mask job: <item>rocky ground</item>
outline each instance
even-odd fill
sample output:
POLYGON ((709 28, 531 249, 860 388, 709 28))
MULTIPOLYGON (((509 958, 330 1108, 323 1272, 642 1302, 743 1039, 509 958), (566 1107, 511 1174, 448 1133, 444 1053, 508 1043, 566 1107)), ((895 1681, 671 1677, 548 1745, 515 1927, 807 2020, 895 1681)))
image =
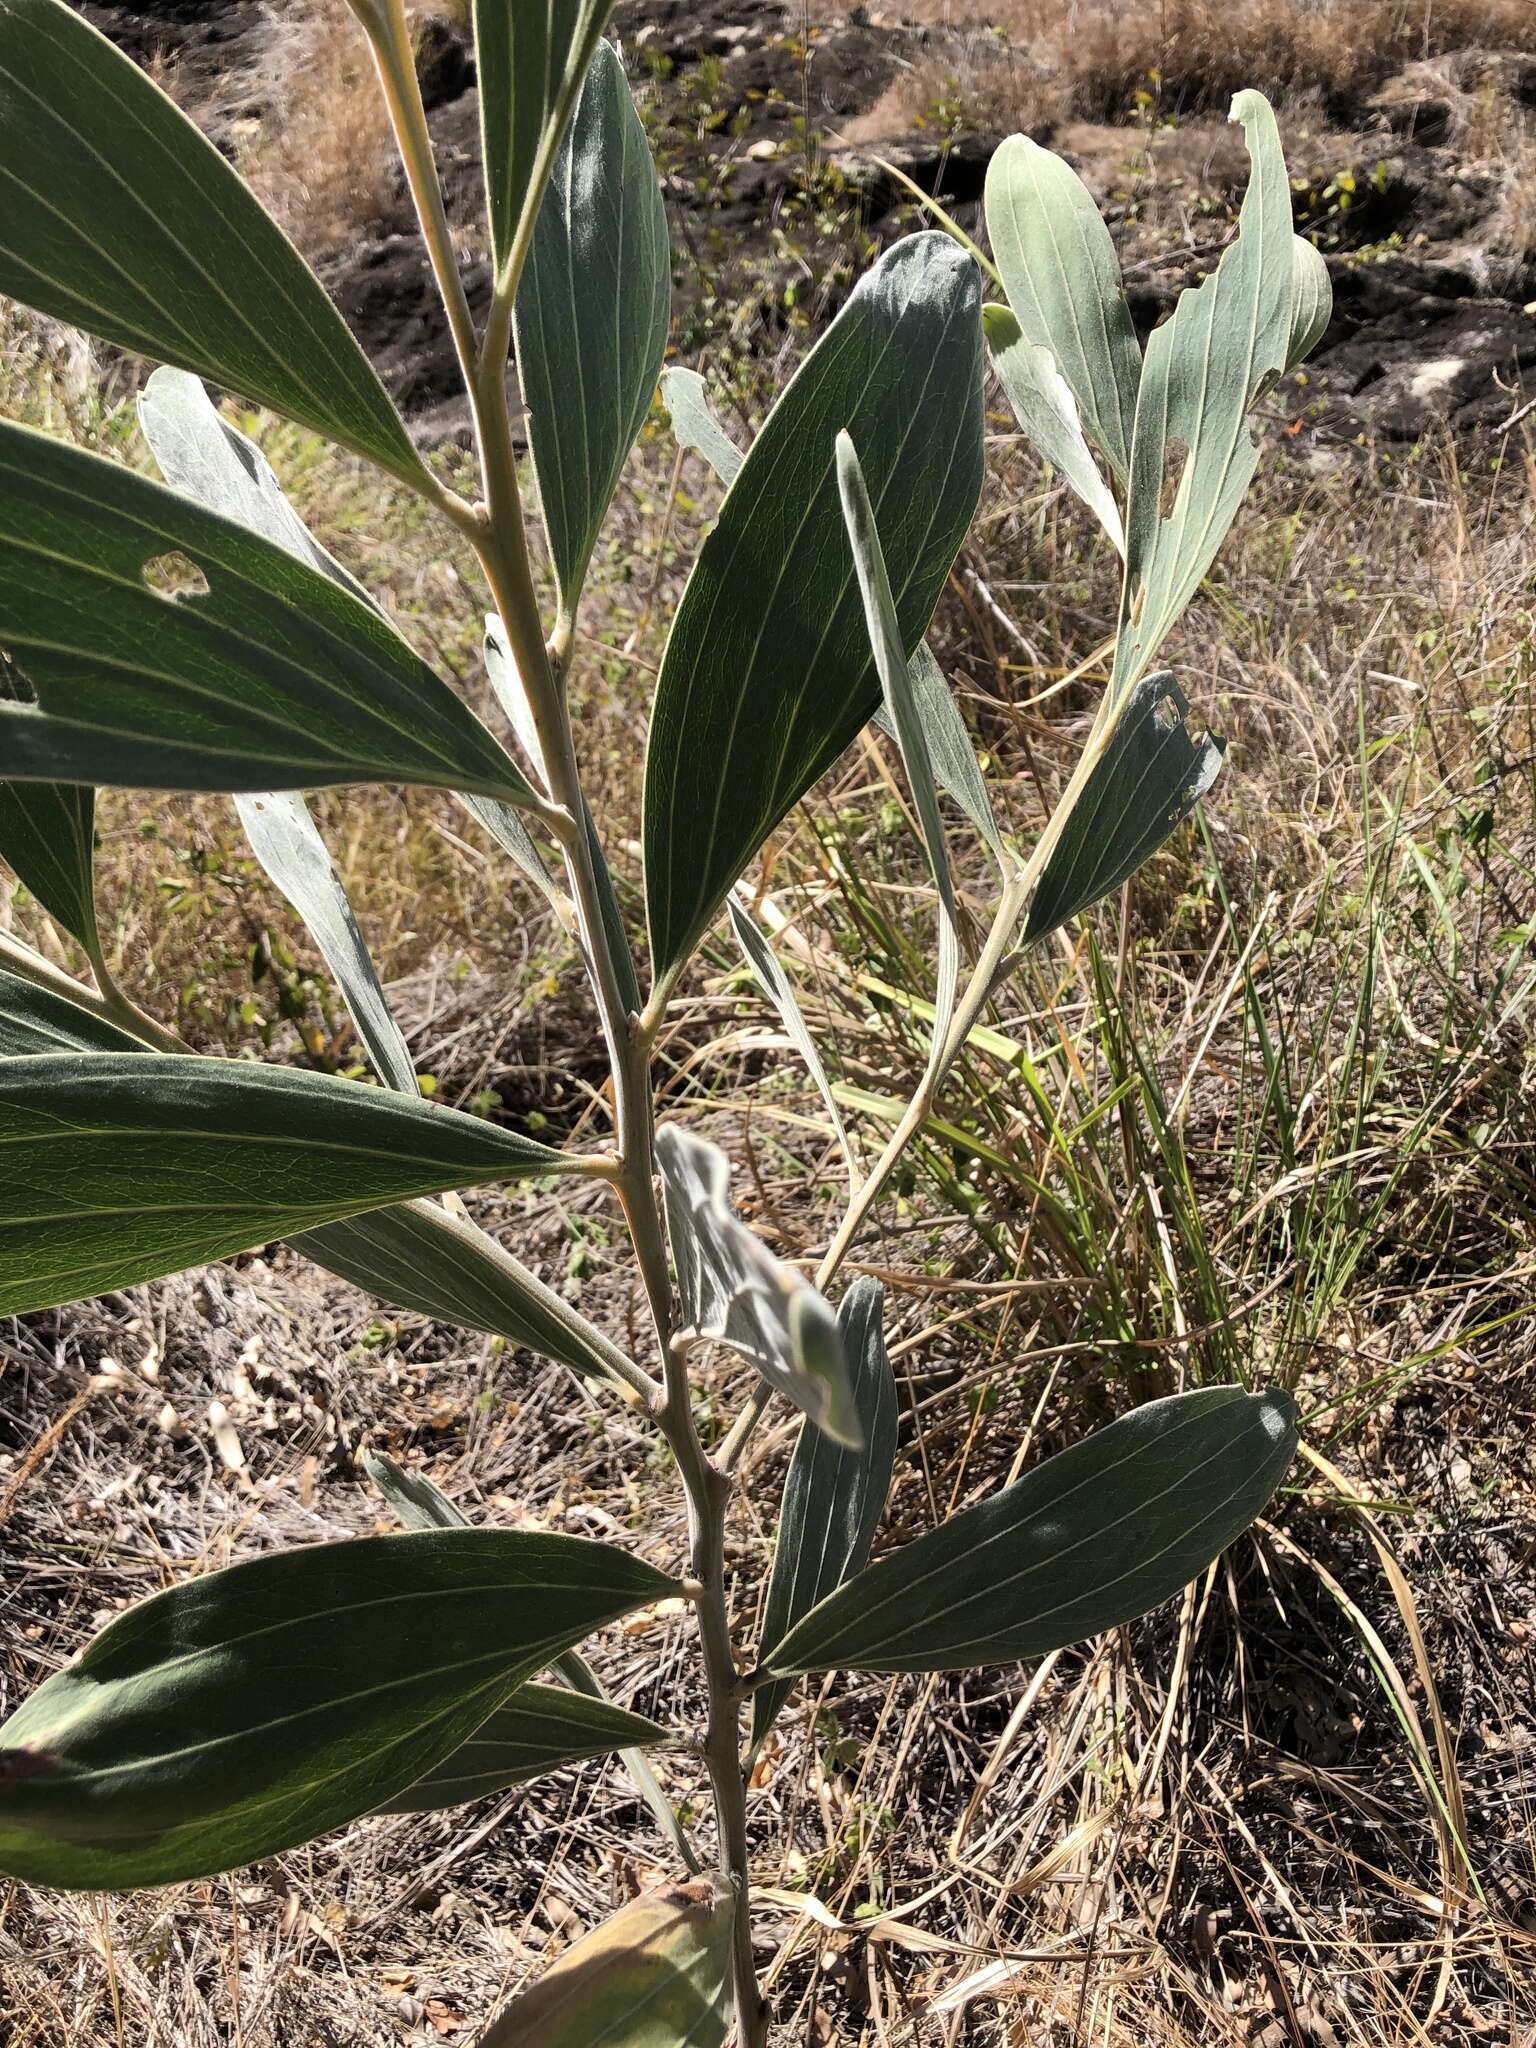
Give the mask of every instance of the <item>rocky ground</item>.
MULTIPOLYGON (((1300 108, 1284 124, 1299 225, 1324 248, 1335 287, 1335 317, 1311 365, 1306 414, 1334 443, 1361 434, 1410 443, 1438 419, 1460 430, 1497 430, 1517 409, 1536 364, 1536 247, 1500 249, 1505 180, 1496 166, 1468 159, 1465 113, 1494 101, 1536 129, 1536 55, 1487 50, 1411 65, 1354 105, 1300 108)), ((881 111, 893 82, 920 64, 939 74, 974 48, 975 32, 903 24, 899 8, 816 10, 828 25, 807 29, 804 9, 783 0, 621 0, 613 24, 641 81, 667 173, 685 296, 700 273, 761 299, 761 332, 777 329, 775 239, 790 221, 814 248, 858 230, 882 240, 914 224, 910 195, 875 159, 892 163, 974 229, 986 163, 1003 129, 997 111, 978 121, 965 112, 883 132, 881 111)), ((1101 199, 1121 246, 1134 316, 1148 330, 1219 249, 1246 174, 1241 146, 1216 115, 1137 122, 1036 124, 1033 132, 1072 160, 1101 199)), ((345 246, 321 253, 321 269, 394 393, 430 440, 460 425, 450 347, 401 192, 394 217, 359 224, 345 246)), ((233 137, 281 114, 273 53, 283 29, 263 0, 88 0, 84 11, 233 137)), ((472 50, 464 32, 435 16, 422 29, 422 76, 474 305, 487 291, 479 249, 478 110, 472 50)))

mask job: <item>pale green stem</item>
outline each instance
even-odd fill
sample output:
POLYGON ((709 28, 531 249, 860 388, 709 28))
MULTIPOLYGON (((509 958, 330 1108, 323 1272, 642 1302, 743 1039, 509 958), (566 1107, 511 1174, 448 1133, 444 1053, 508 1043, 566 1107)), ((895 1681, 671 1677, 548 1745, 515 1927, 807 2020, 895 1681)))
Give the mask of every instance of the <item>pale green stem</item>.
MULTIPOLYGON (((562 682, 568 644, 546 645, 529 556, 506 390, 506 353, 517 277, 531 224, 531 205, 510 260, 500 275, 483 345, 468 374, 485 490, 484 512, 451 514, 476 547, 537 730, 553 812, 550 823, 562 846, 581 941, 610 1061, 618 1158, 606 1168, 621 1201, 664 1360, 665 1378, 655 1417, 677 1464, 686 1494, 701 1652, 710 1706, 705 1748, 717 1818, 720 1866, 736 1896, 732 1970, 740 2048, 764 2048, 767 2019, 752 1959, 744 1774, 740 1746, 738 1682, 725 1595, 724 1527, 731 1482, 706 1458, 695 1429, 685 1352, 672 1342, 671 1285, 655 1188, 649 1036, 628 1009, 605 927, 584 821, 585 808, 562 682)), ((404 33, 403 0, 386 0, 392 53, 380 66, 401 150, 423 220, 430 254, 453 321, 457 270, 440 229, 441 203, 424 116, 404 33)), ((541 190, 549 163, 541 161, 534 183, 541 190)))

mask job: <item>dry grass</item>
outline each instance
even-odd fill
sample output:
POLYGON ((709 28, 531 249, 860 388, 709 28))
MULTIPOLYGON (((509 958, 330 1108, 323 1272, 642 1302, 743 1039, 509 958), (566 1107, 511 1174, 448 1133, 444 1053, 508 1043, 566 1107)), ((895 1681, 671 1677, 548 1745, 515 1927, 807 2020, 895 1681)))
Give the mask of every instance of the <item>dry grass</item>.
POLYGON ((1273 98, 1316 102, 1349 113, 1392 71, 1414 61, 1471 48, 1536 49, 1536 17, 1525 0, 1373 0, 1066 0, 913 0, 902 12, 937 25, 972 32, 942 46, 895 82, 881 105, 861 119, 864 138, 906 130, 937 105, 959 108, 980 126, 1046 133, 1059 122, 1121 120, 1144 108, 1161 115, 1224 110, 1237 89, 1256 84, 1273 98))
MULTIPOLYGON (((1126 1403, 1199 1377, 1238 1373, 1290 1383, 1350 1495, 1313 1467, 1183 1605, 1040 1670, 839 1684, 790 1709, 755 1785, 753 1846, 784 2042, 868 2048, 1355 2048, 1527 2041, 1536 2022, 1536 1067, 1531 952, 1536 939, 1536 448, 1531 420, 1506 435, 1394 455, 1276 432, 1263 484, 1168 653, 1193 701, 1232 741, 1201 835, 1181 834, 1130 892, 1009 985, 992 1040, 956 1072, 935 1131, 855 1261, 887 1276, 904 1423, 886 1545, 911 1534, 1126 1403), (1386 1570, 1356 1503, 1369 1496, 1404 1584, 1386 1570), (1469 1876, 1443 1809, 1460 1790, 1469 1876)), ((356 1460, 369 1442, 423 1467, 474 1515, 616 1537, 671 1565, 684 1542, 678 1500, 652 1441, 554 1367, 372 1305, 278 1252, 0 1331, 0 1714, 132 1596, 233 1556, 381 1525, 356 1460)), ((464 2040, 509 1985, 660 1869, 664 1853, 617 1769, 586 1768, 441 1817, 371 1822, 235 1877, 107 1903, 0 1888, 0 2038, 7 2048, 287 2048, 464 2040)), ((446 800, 377 793, 320 807, 422 1064, 457 1098, 492 1086, 509 1112, 586 1107, 594 1038, 569 954, 446 800)), ((938 642, 988 759, 1006 827, 1034 833, 1091 718, 1118 590, 1105 546, 1012 436, 997 438, 988 498, 943 606, 938 642)), ((891 1095, 919 1069, 929 927, 892 761, 861 752, 795 816, 762 868, 814 1031, 846 1088, 891 1095)), ((112 798, 100 866, 124 980, 203 1043, 344 1061, 316 991, 248 973, 285 930, 299 971, 312 964, 216 803, 112 798)), ((749 1216, 792 1257, 825 1242, 838 1175, 825 1122, 724 948, 677 1002, 663 1053, 665 1104, 732 1148, 749 1216)), ((648 675, 714 490, 648 432, 601 564, 577 674, 581 731, 627 888, 648 675)), ((293 430, 252 422, 307 517, 439 665, 481 702, 470 567, 419 511, 293 430)), ((102 395, 90 353, 45 325, 14 318, 0 336, 0 409, 136 461, 124 373, 102 395)), ((615 1220, 587 1188, 558 1209, 510 1203, 491 1218, 521 1255, 632 1343, 645 1322, 615 1220)), ((676 1622, 608 1635, 595 1654, 620 1698, 662 1719, 696 1722, 691 1654, 676 1622)), ((790 1428, 764 1431, 733 1537, 734 1601, 749 1620, 763 1583, 790 1428)), ((659 1766, 676 1796, 705 1810, 699 1769, 684 1751, 659 1766)), ((705 1422, 718 1427, 745 1391, 724 1367, 706 1386, 705 1422)), ((982 903, 983 863, 957 834, 969 898, 982 903)), ((0 913, 67 958, 26 903, 0 913)))

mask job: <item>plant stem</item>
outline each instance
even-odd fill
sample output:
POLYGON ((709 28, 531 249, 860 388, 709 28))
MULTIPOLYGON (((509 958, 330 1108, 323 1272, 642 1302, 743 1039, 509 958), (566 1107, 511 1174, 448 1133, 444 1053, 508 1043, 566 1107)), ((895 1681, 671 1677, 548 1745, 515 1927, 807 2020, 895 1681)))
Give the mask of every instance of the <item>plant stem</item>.
POLYGON ((700 1587, 697 1609, 701 1655, 709 1701, 705 1751, 716 1812, 719 1864, 735 1895, 732 1972, 739 2048, 765 2048, 767 2020, 752 1957, 744 1770, 740 1745, 738 1672, 731 1639, 725 1584, 724 1533, 732 1481, 705 1456, 693 1419, 686 1344, 674 1340, 670 1274, 655 1189, 650 1035, 628 1008, 604 921, 585 821, 585 805, 564 690, 570 634, 546 644, 529 555, 506 389, 506 340, 524 236, 499 282, 484 342, 477 353, 444 213, 401 0, 383 0, 370 28, 389 110, 471 396, 486 505, 476 512, 453 501, 443 507, 476 547, 537 732, 552 810, 546 819, 562 846, 582 947, 610 1063, 617 1158, 606 1171, 621 1201, 664 1362, 664 1383, 652 1410, 679 1470, 687 1501, 691 1567, 700 1587))

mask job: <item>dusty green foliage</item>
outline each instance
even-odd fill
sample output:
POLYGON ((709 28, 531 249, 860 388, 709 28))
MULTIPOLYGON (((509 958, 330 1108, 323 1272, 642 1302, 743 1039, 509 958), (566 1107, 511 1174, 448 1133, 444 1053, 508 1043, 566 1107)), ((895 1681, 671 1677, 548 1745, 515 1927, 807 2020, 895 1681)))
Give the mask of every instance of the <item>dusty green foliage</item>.
MULTIPOLYGON (((681 432, 732 476, 675 616, 653 703, 643 825, 652 987, 644 994, 569 715, 575 616, 589 559, 659 376, 669 305, 664 211, 602 7, 476 7, 495 282, 483 334, 471 323, 441 207, 401 0, 352 0, 377 66, 476 412, 484 509, 427 473, 300 259, 201 138, 61 0, 0 0, 0 76, 26 86, 6 143, 25 196, 0 239, 0 285, 162 361, 141 416, 166 484, 17 426, 0 427, 0 642, 7 657, 0 851, 88 955, 97 985, 75 984, 11 941, 0 956, 0 1312, 25 1311, 177 1271, 282 1235, 382 1297, 555 1357, 631 1406, 671 1454, 690 1510, 687 1569, 662 1572, 614 1544, 467 1527, 450 1502, 385 1462, 373 1475, 410 1534, 280 1553, 182 1582, 118 1619, 0 1730, 0 1866, 30 1882, 94 1890, 198 1876, 272 1854, 374 1811, 423 1811, 617 1748, 695 1878, 696 1854, 639 1752, 674 1732, 605 1701, 574 1646, 641 1603, 680 1598, 697 1624, 720 1873, 629 1906, 506 2011, 487 2039, 639 2047, 766 2042, 771 2022, 754 1974, 740 1714, 750 1690, 757 1749, 800 1674, 841 1666, 899 1673, 1037 1657, 1149 1611, 1201 1574, 1258 1513, 1289 1467, 1297 1432, 1289 1396, 1210 1385, 1142 1407, 869 1565, 894 1466, 897 1408, 877 1285, 827 1291, 1022 949, 1129 877, 1210 787, 1221 749, 1189 739, 1177 686, 1143 671, 1208 566, 1258 459, 1248 411, 1323 323, 1319 269, 1296 253, 1274 116, 1256 93, 1238 96, 1255 175, 1236 243, 1140 357, 1102 225, 1065 165, 1026 144, 999 153, 988 204, 1010 306, 982 320, 982 276, 969 251, 938 231, 898 242, 862 280, 739 459, 693 385, 670 384, 681 432), (726 1157, 697 1131, 655 1121, 651 1058, 671 990, 772 831, 877 713, 898 742, 940 920, 924 1077, 867 1171, 843 1128, 851 1194, 813 1281, 778 1257, 734 1212, 726 1157), (457 792, 577 937, 609 1063, 611 1128, 592 1151, 559 1150, 420 1100, 409 1049, 303 789, 381 781, 457 792), (982 486, 983 369, 989 340, 1021 420, 1125 549, 1122 626, 1113 686, 1062 803, 1027 857, 1000 832, 962 721, 923 639, 982 486), (89 789, 102 785, 235 793, 257 860, 309 926, 381 1085, 194 1056, 111 984, 95 927, 89 789), (306 531, 271 470, 188 372, 240 389, 390 470, 476 555, 491 598, 486 672, 508 736, 495 736, 306 531), (659 1378, 437 1196, 460 1187, 565 1175, 612 1188, 651 1310, 659 1378), (754 1673, 743 1683, 725 1571, 726 1519, 747 1439, 776 1391, 803 1411, 754 1673), (547 626, 531 570, 506 401, 504 353, 514 318, 559 604, 547 626), (700 1437, 691 1355, 714 1342, 751 1362, 758 1392, 711 1452, 700 1437), (968 963, 940 792, 953 794, 991 859, 991 901, 968 963), (91 177, 75 184, 59 123, 87 146, 91 177), (190 275, 209 248, 231 269, 205 288, 190 275), (1163 512, 1172 442, 1188 456, 1163 512)), ((781 962, 736 902, 736 935, 828 1100, 832 1091, 781 962)))

